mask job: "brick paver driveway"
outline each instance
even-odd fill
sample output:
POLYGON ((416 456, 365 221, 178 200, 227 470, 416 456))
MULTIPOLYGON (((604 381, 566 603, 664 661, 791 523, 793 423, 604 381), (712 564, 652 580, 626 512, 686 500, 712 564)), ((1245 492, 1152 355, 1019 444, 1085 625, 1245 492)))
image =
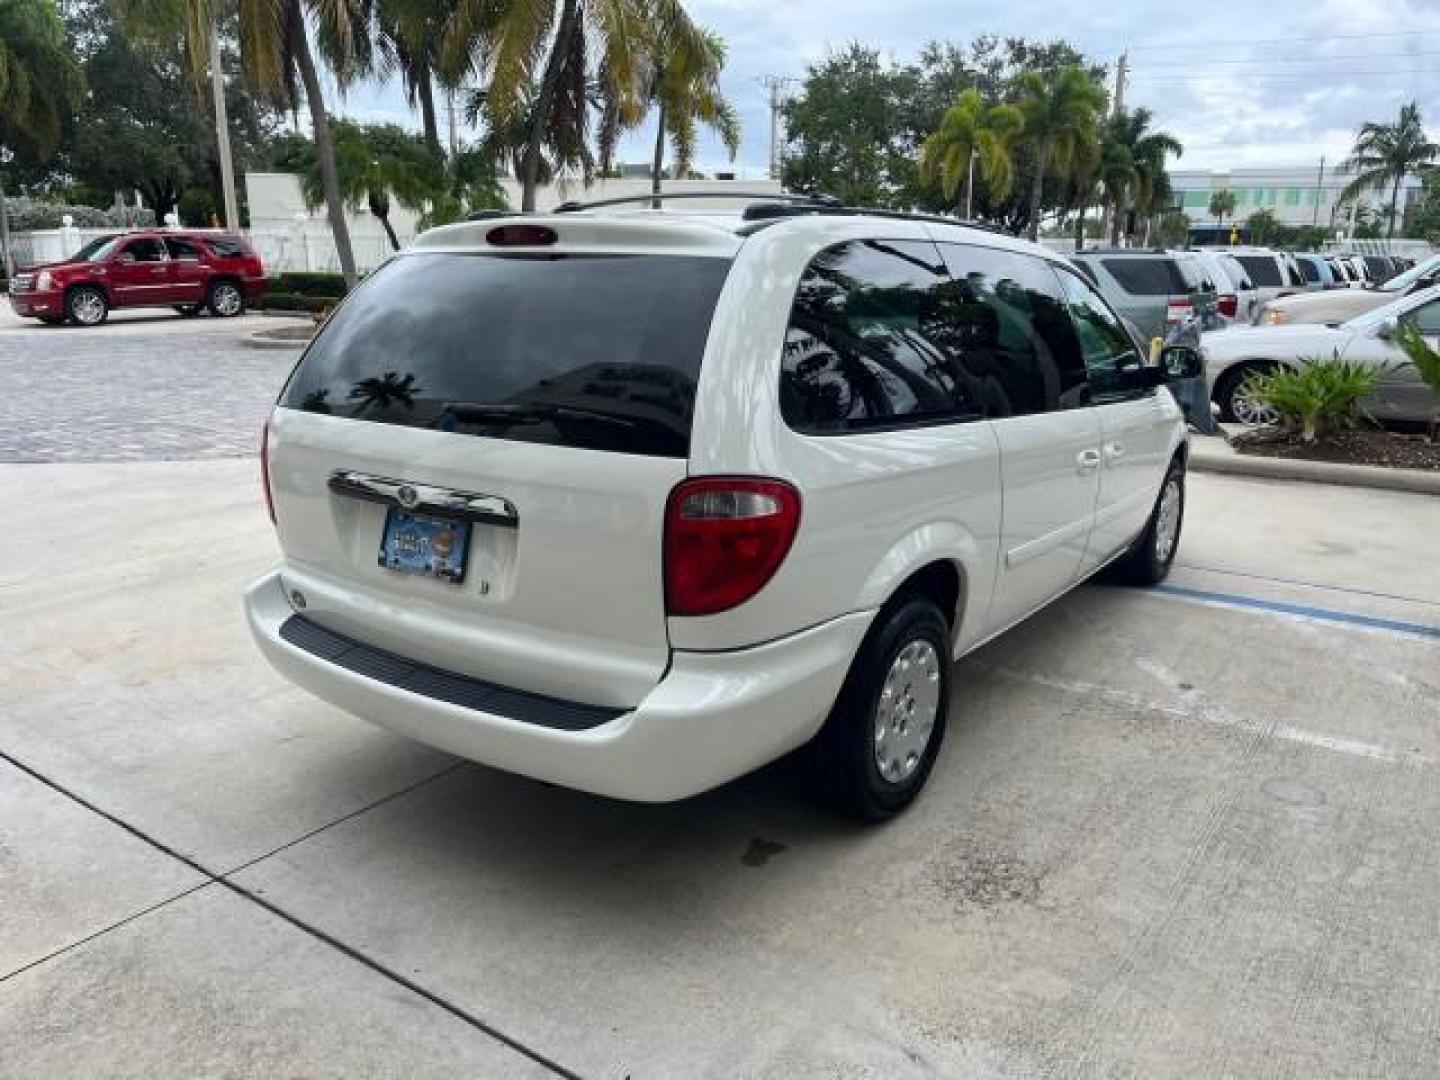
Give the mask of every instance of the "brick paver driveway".
POLYGON ((4 303, 0 322, 0 462, 136 461, 234 457, 256 453, 261 424, 298 352, 292 349, 253 349, 244 342, 256 329, 283 325, 277 320, 255 315, 224 321, 203 317, 189 320, 148 312, 115 314, 107 324, 97 328, 49 327, 13 316, 4 303))

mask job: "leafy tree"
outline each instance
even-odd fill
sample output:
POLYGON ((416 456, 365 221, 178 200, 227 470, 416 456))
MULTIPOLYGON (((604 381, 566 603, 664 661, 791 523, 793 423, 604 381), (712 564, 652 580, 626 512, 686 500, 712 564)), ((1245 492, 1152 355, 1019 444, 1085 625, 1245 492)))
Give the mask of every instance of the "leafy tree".
POLYGON ((1157 197, 1169 186, 1165 160, 1170 156, 1180 157, 1184 148, 1175 137, 1166 132, 1152 129, 1153 113, 1144 107, 1117 112, 1106 124, 1104 137, 1109 149, 1124 161, 1127 167, 1123 185, 1113 192, 1111 203, 1111 241, 1117 243, 1123 227, 1123 216, 1127 204, 1134 209, 1137 219, 1148 219, 1157 204, 1157 197))
POLYGON ((1421 198, 1417 209, 1408 219, 1406 223, 1407 236, 1418 239, 1427 239, 1433 243, 1440 239, 1440 170, 1428 169, 1423 173, 1421 198))
POLYGON ((904 96, 905 80, 881 60, 879 50, 853 43, 809 68, 802 92, 785 107, 787 138, 791 151, 786 157, 783 180, 792 189, 830 193, 850 205, 903 206, 897 175, 909 159, 912 148, 906 137, 904 96))
MULTIPOLYGON (((347 205, 357 207, 363 204, 380 221, 394 251, 401 247, 390 220, 391 199, 412 210, 422 210, 431 200, 445 195, 446 187, 443 158, 429 147, 423 136, 416 136, 393 124, 363 126, 338 118, 331 125, 339 187, 347 205)), ((324 178, 313 150, 301 173, 301 187, 308 204, 315 207, 324 201, 324 178)))
POLYGON ((1268 209, 1260 209, 1248 216, 1245 222, 1252 243, 1261 246, 1275 246, 1281 243, 1285 228, 1268 209))
POLYGON ((1386 237, 1392 237, 1398 212, 1399 187, 1406 175, 1432 163, 1440 153, 1440 145, 1427 140, 1417 104, 1412 102, 1403 106, 1394 124, 1367 122, 1360 129, 1350 156, 1342 166, 1355 172, 1355 178, 1340 195, 1342 199, 1356 199, 1367 189, 1380 187, 1389 182, 1391 189, 1386 237))
POLYGON ((1208 205, 1208 213, 1217 220, 1217 231, 1223 227, 1223 219, 1227 216, 1233 216, 1236 204, 1235 196, 1233 192, 1221 189, 1212 193, 1208 205))
POLYGON ((1155 242, 1164 247, 1185 247, 1189 241, 1190 218, 1182 211, 1170 210, 1160 214, 1154 230, 1155 242))
MULTIPOLYGON (((367 13, 358 0, 238 0, 238 34, 242 67, 250 84, 269 100, 294 106, 302 96, 308 108, 330 225, 347 288, 354 288, 357 278, 326 105, 311 37, 312 31, 327 66, 342 90, 372 69, 373 52, 367 13)), ((218 13, 216 0, 112 0, 128 29, 144 39, 160 42, 184 36, 191 71, 198 76, 210 65, 210 29, 218 13)))
POLYGON ((986 105, 978 90, 970 88, 960 94, 954 106, 947 110, 938 128, 926 140, 921 149, 921 175, 931 182, 938 181, 946 198, 952 200, 957 216, 970 217, 972 212, 971 188, 973 167, 978 165, 982 179, 995 198, 1005 198, 1014 180, 1013 150, 1023 128, 1023 118, 1016 107, 1008 105, 986 105))
POLYGON ((523 210, 534 210, 544 150, 549 145, 559 158, 577 158, 587 179, 594 173, 586 136, 593 96, 592 69, 604 73, 601 89, 614 95, 622 126, 633 125, 644 108, 641 69, 645 47, 662 54, 680 50, 697 56, 705 51, 700 29, 691 21, 678 0, 534 0, 497 4, 487 0, 463 0, 454 7, 442 45, 442 56, 452 68, 464 65, 480 44, 488 58, 489 82, 483 105, 490 127, 509 131, 522 119, 529 131, 519 158, 523 210))
POLYGON ((1027 72, 1021 77, 1019 109, 1024 118, 1024 138, 1034 152, 1034 170, 1031 179, 1028 235, 1033 240, 1038 238, 1045 176, 1053 169, 1061 171, 1069 167, 1082 143, 1095 138, 1099 110, 1104 107, 1104 93, 1083 67, 1074 65, 1049 72, 1027 72))
POLYGON ((409 105, 420 110, 424 140, 434 153, 441 153, 435 102, 435 89, 456 89, 469 67, 468 57, 461 65, 442 64, 441 41, 453 5, 443 0, 374 0, 374 18, 379 75, 398 74, 409 105))

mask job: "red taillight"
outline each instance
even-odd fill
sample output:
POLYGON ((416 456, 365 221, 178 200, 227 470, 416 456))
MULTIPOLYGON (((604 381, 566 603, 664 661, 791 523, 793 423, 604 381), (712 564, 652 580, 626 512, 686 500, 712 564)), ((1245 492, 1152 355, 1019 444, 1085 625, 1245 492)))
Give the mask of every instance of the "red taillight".
POLYGON ((671 492, 666 509, 664 544, 665 607, 669 615, 692 616, 713 614, 734 608, 754 596, 773 576, 790 549, 800 521, 801 499, 795 488, 783 481, 737 477, 711 477, 684 481, 671 492))
POLYGON ((263 493, 266 510, 273 525, 278 523, 273 500, 270 476, 269 447, 270 422, 267 418, 263 427, 260 459, 263 493))
POLYGON ((1220 314, 1228 318, 1235 318, 1238 314, 1238 299, 1236 295, 1232 294, 1223 294, 1218 297, 1217 304, 1217 308, 1220 314))
POLYGON ((557 243, 558 236, 554 229, 545 226, 532 224, 511 224, 492 228, 486 234, 487 242, 494 246, 548 246, 557 243))

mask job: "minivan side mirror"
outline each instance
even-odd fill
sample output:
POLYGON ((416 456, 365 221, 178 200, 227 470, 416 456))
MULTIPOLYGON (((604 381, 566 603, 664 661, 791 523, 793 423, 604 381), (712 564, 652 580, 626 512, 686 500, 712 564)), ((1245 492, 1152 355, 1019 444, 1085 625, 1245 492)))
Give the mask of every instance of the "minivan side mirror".
POLYGON ((1393 318, 1387 318, 1377 325, 1374 332, 1375 336, 1383 340, 1390 340, 1394 338, 1398 331, 1398 321, 1393 318))
POLYGON ((1157 367, 1151 369, 1153 381, 1157 384, 1186 380, 1202 376, 1205 370, 1204 359, 1199 349, 1186 345, 1168 345, 1162 349, 1157 367))

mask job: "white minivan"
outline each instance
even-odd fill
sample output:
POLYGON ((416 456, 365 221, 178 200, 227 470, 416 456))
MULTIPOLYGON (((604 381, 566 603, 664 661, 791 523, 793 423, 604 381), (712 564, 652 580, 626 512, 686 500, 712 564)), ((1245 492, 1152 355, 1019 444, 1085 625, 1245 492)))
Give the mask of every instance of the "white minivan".
POLYGON ((562 785, 629 800, 664 801, 695 795, 802 747, 808 773, 827 801, 873 821, 903 809, 925 783, 944 733, 952 662, 1115 561, 1138 583, 1165 576, 1180 538, 1188 441, 1180 410, 1162 382, 1198 374, 1199 355, 1179 346, 1149 367, 1112 309, 1066 262, 1037 246, 952 222, 780 197, 728 217, 604 206, 456 224, 429 231, 367 278, 327 322, 298 362, 266 427, 261 467, 284 561, 247 590, 248 623, 269 662, 294 682, 354 715, 464 757, 562 785))

